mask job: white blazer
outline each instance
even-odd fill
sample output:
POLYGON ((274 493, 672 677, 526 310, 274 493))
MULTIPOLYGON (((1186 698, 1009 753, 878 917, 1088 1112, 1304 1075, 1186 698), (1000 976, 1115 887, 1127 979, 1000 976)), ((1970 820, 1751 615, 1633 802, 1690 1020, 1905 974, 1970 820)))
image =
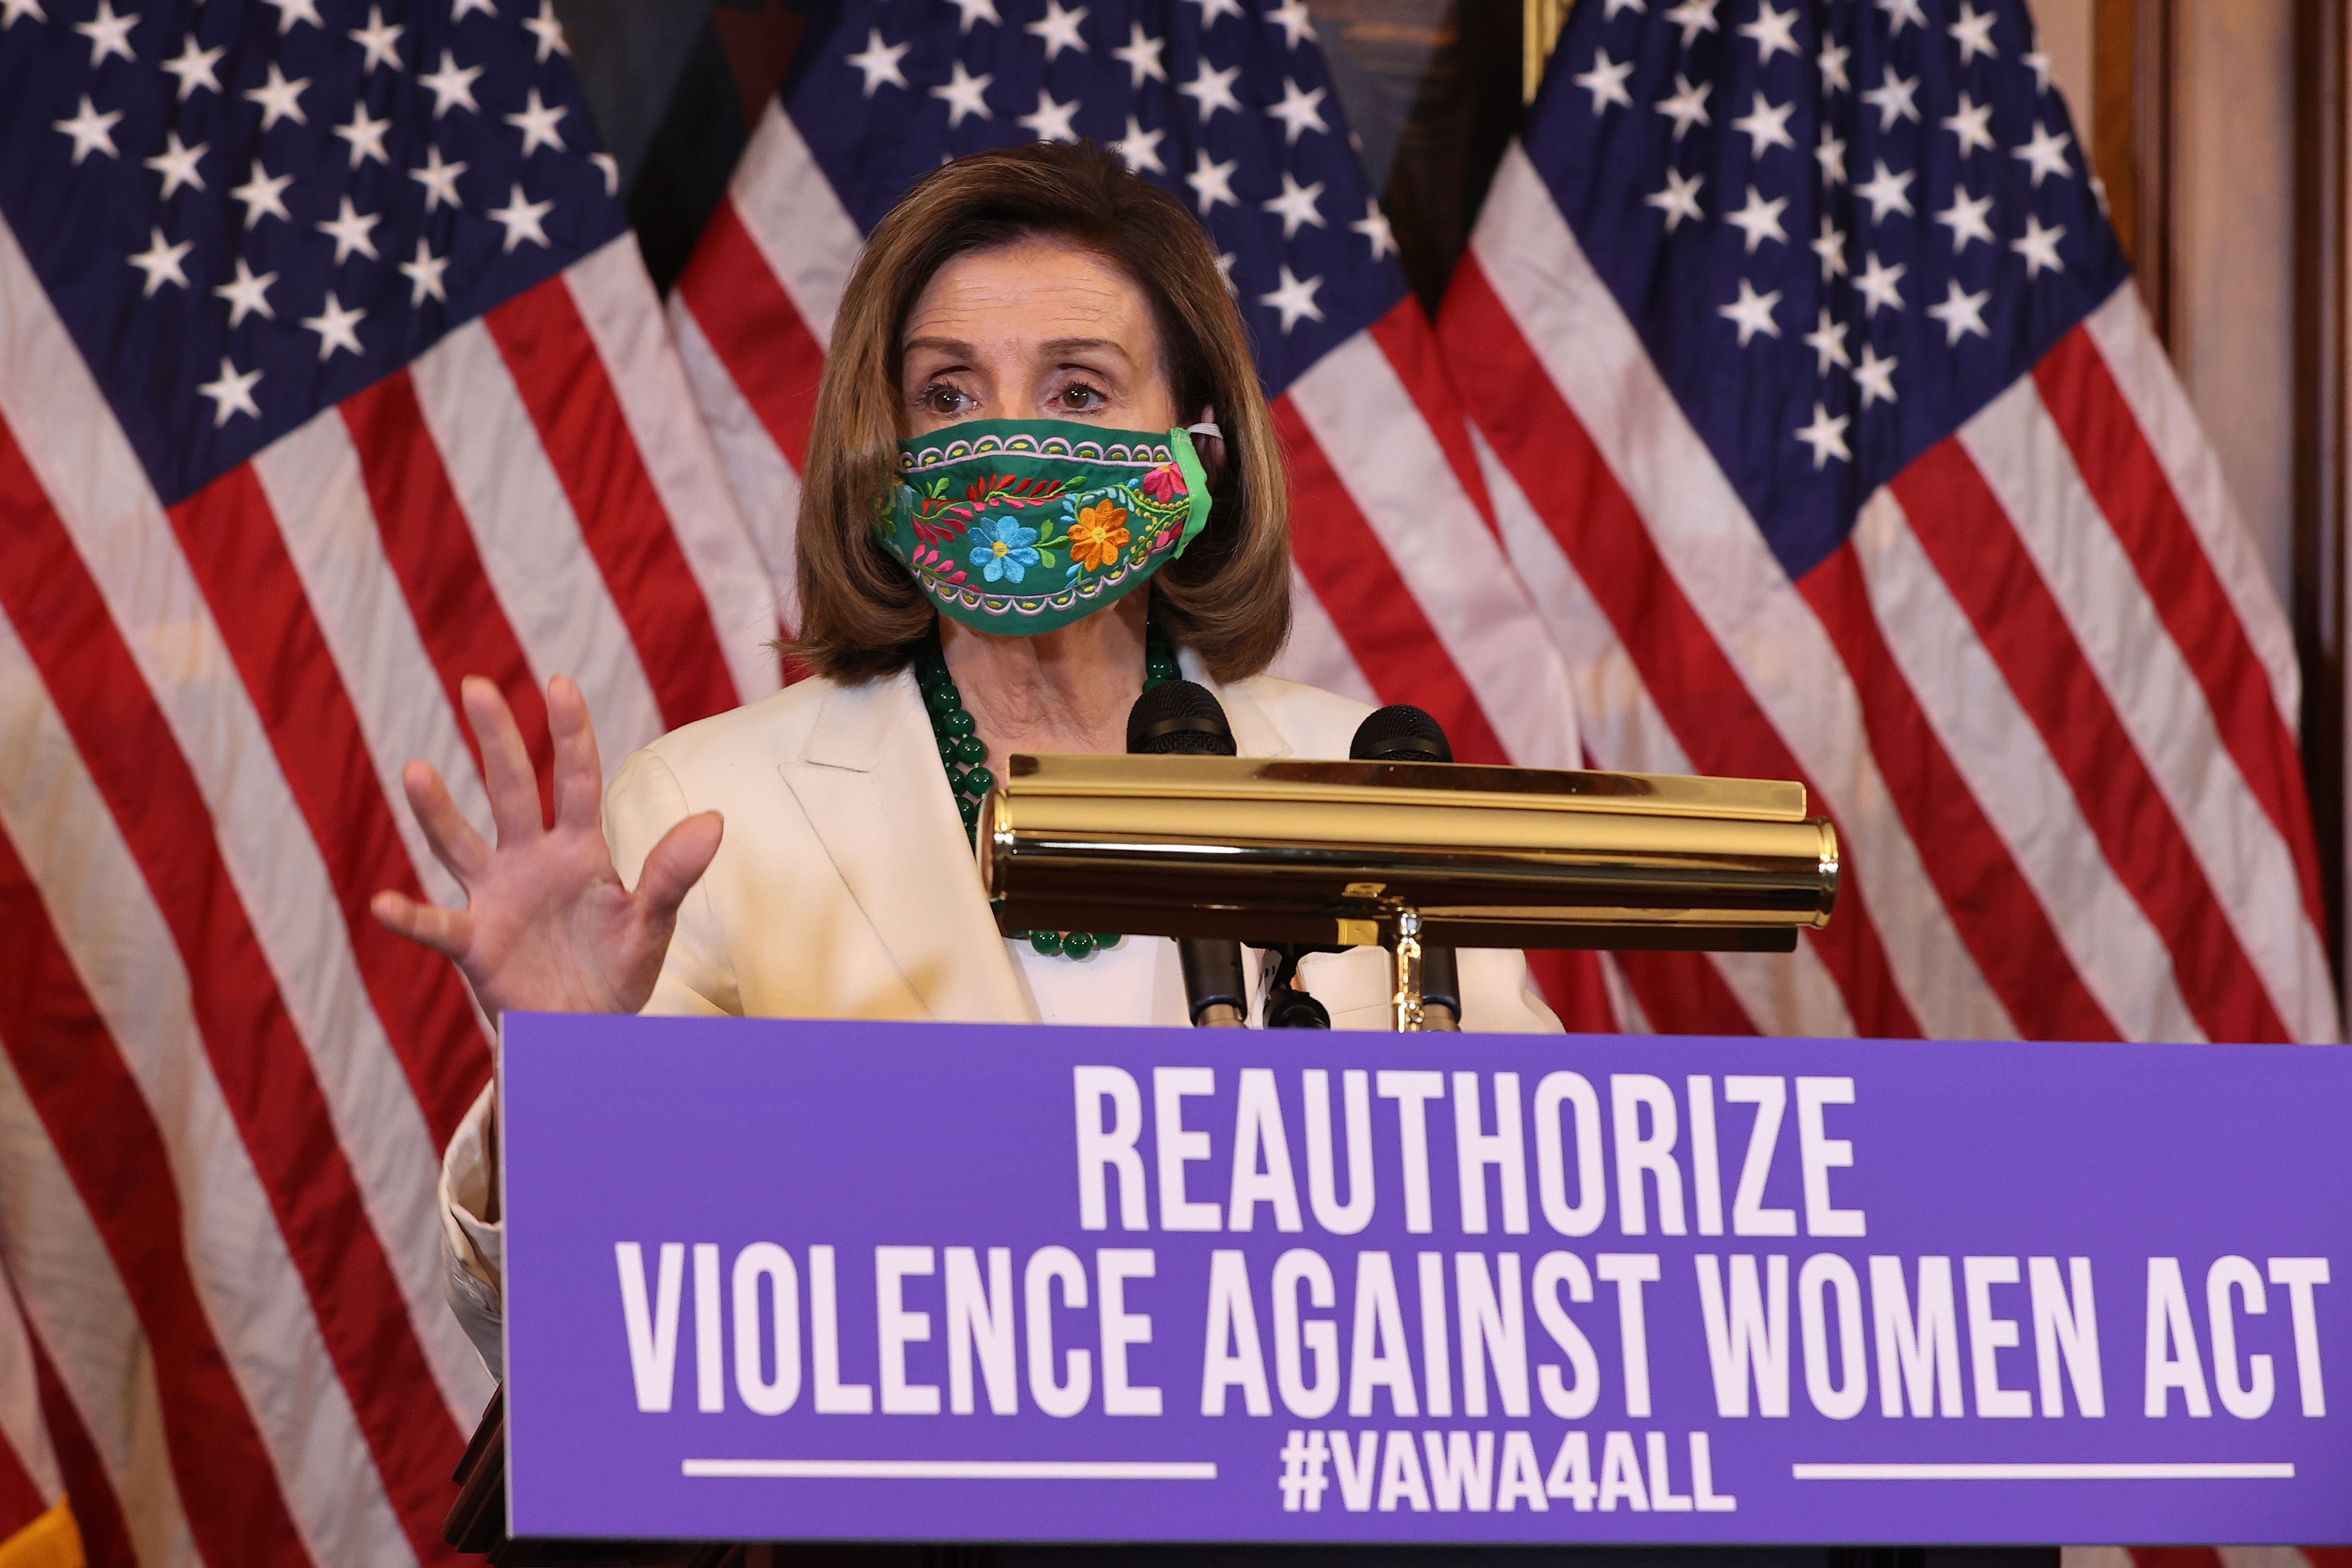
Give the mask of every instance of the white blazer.
MULTIPOLYGON (((605 791, 604 830, 620 877, 633 886, 654 843, 685 816, 716 808, 724 817, 722 847, 685 901, 646 1013, 997 1022, 1037 1022, 1037 1006, 990 913, 968 836, 942 777, 933 731, 910 670, 884 679, 855 685, 817 679, 674 731, 625 759, 605 791)), ((441 1190, 452 1306, 496 1371, 502 1233, 485 1218, 493 1176, 488 1089, 449 1144, 441 1190)), ((1313 687, 1265 675, 1219 686, 1188 650, 1179 656, 1186 674, 1219 697, 1242 756, 1344 758, 1367 706, 1313 687)), ((1531 988, 1522 954, 1465 949, 1458 956, 1466 1030, 1557 1031, 1561 1025, 1531 988)), ((1344 1030, 1389 1028, 1389 984, 1384 953, 1367 948, 1307 958, 1298 977, 1344 1030)))

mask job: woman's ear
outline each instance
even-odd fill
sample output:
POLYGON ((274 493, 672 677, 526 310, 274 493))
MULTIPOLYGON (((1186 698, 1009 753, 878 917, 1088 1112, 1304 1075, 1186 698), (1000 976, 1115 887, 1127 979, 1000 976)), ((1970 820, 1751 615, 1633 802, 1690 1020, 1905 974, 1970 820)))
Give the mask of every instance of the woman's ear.
MULTIPOLYGON (((1192 438, 1196 452, 1200 458, 1204 476, 1213 488, 1219 483, 1225 464, 1226 445, 1222 435, 1195 434, 1192 438)), ((1213 405, 1203 404, 1193 423, 1215 424, 1217 417, 1213 405)))

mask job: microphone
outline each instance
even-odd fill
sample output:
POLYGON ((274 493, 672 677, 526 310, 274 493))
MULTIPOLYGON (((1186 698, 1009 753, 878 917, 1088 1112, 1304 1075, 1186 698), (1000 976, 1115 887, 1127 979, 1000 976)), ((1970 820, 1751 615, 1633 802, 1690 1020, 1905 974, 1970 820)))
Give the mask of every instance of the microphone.
MULTIPOLYGON (((1129 754, 1235 756, 1237 748, 1221 706, 1206 688, 1188 681, 1171 681, 1144 693, 1131 709, 1126 728, 1129 754)), ((1248 1005, 1239 944, 1205 938, 1178 938, 1177 945, 1187 995, 1189 1017, 1195 1027, 1245 1027, 1248 1005)))
MULTIPOLYGON (((1420 763, 1453 763, 1454 758, 1441 725, 1429 713, 1410 705, 1393 705, 1378 709, 1363 720, 1351 742, 1350 759, 1420 763)), ((1423 944, 1422 959, 1423 1028, 1432 1031, 1459 1031, 1462 1009, 1456 956, 1454 948, 1423 944)))

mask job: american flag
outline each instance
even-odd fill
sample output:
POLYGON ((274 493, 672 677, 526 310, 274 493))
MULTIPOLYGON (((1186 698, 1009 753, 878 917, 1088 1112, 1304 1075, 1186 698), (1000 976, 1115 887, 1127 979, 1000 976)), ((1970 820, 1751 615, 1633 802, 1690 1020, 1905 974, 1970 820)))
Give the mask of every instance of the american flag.
POLYGON ((1475 426, 1509 551, 1574 669, 1586 747, 1607 768, 1801 779, 1837 821, 1846 859, 1836 921, 1789 959, 1632 960, 1624 967, 1648 1022, 1678 1030, 2066 1039, 2324 1040, 2337 1031, 2313 840, 2295 745, 2298 675, 2289 631, 2135 292, 2022 0, 1585 0, 1569 20, 1519 141, 1508 152, 1442 314, 1441 335, 1475 426))
MULTIPOLYGON (((1292 473, 1296 631, 1277 672, 1373 702, 1414 702, 1437 716, 1462 759, 1572 768, 1580 759, 1569 671, 1503 551, 1465 424, 1423 309, 1406 289, 1388 222, 1368 187, 1303 0, 892 0, 819 8, 673 298, 672 316, 695 391, 769 561, 780 599, 790 601, 793 522, 814 393, 841 294, 863 237, 913 182, 951 155, 1038 140, 1096 139, 1180 198, 1208 229, 1253 340, 1292 473)), ((1591 960, 1559 955, 1538 959, 1556 1007, 1585 1027, 1609 1027, 1607 1006, 1591 960)))
POLYGON ((613 759, 671 727, 774 688, 772 600, 687 388, 549 7, 542 0, 0 0, 0 1275, 14 1281, 47 1385, 46 1426, 96 1561, 344 1563, 438 1561, 452 1466, 490 1387, 442 1300, 434 1195, 440 1148, 489 1070, 487 1035, 451 966, 378 928, 365 906, 380 887, 458 903, 402 804, 397 769, 410 757, 434 762, 477 821, 488 813, 454 694, 466 673, 496 678, 544 752, 543 680, 559 671, 581 679, 613 759))

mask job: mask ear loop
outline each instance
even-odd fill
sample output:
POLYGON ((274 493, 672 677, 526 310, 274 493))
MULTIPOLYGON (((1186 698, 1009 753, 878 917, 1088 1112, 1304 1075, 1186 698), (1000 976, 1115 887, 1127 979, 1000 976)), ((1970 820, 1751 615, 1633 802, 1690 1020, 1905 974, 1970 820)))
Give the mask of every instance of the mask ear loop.
POLYGON ((1220 426, 1214 422, 1202 422, 1183 427, 1189 434, 1211 436, 1223 441, 1223 437, 1220 426))

